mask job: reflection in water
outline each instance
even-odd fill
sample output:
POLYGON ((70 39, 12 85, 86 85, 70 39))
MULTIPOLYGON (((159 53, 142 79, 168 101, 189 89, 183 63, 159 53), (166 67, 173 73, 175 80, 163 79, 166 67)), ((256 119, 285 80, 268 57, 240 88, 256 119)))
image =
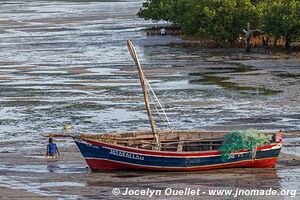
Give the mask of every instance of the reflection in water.
POLYGON ((49 165, 48 163, 47 168, 50 173, 54 173, 58 168, 59 170, 59 168, 56 164, 52 163, 50 164, 49 165))

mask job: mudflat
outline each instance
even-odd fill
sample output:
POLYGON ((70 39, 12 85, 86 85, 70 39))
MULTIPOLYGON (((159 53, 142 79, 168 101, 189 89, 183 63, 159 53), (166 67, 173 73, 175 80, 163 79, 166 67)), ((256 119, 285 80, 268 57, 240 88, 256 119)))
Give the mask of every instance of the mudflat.
MULTIPOLYGON (((183 47, 181 39, 174 36, 146 36, 143 29, 153 25, 151 22, 138 19, 136 15, 143 1, 130 0, 109 2, 81 1, 11 1, 0 4, 0 50, 0 181, 1 199, 116 199, 111 190, 118 187, 122 193, 128 188, 136 189, 198 188, 205 192, 211 189, 256 189, 299 190, 300 166, 299 159, 300 131, 300 71, 299 58, 292 55, 274 54, 262 49, 255 49, 250 53, 244 53, 244 49, 200 49, 183 47), (232 169, 187 173, 120 172, 110 173, 91 173, 73 141, 65 139, 56 139, 56 143, 64 155, 56 159, 45 159, 47 140, 44 136, 48 133, 65 133, 63 127, 66 122, 71 122, 74 134, 83 133, 105 133, 115 131, 132 131, 144 129, 150 129, 136 70, 126 46, 126 39, 133 39, 145 73, 153 88, 166 108, 166 112, 174 129, 204 130, 233 130, 249 128, 275 131, 284 130, 284 144, 276 169, 232 169)), ((217 197, 201 194, 197 199, 205 199, 228 198, 221 196, 217 197)), ((155 115, 158 128, 165 129, 165 124, 155 115)), ((146 196, 120 196, 124 198, 149 198, 146 196)), ((193 197, 165 196, 174 199, 191 198, 193 197)), ((288 196, 276 196, 277 199, 286 199, 288 196)), ((273 195, 262 198, 274 199, 273 195)), ((163 196, 152 196, 157 200, 163 196)))

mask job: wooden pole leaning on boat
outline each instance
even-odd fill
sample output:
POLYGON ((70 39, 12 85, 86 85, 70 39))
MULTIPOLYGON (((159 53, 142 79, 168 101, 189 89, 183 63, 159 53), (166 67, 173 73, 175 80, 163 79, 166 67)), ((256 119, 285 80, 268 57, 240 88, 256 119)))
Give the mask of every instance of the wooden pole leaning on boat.
POLYGON ((140 82, 142 87, 144 98, 145 103, 152 131, 154 138, 154 146, 153 150, 159 150, 160 148, 160 144, 158 135, 155 124, 151 109, 149 100, 148 91, 145 82, 145 77, 143 72, 137 55, 135 50, 134 46, 130 40, 128 40, 127 43, 128 44, 128 48, 133 59, 137 68, 139 74, 140 82))

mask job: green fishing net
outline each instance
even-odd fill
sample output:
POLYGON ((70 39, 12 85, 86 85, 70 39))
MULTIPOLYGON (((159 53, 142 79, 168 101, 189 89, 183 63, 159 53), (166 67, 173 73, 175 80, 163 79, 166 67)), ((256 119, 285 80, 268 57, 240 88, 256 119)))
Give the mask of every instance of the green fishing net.
POLYGON ((245 130, 240 130, 231 132, 225 135, 225 138, 223 143, 219 150, 222 152, 222 161, 226 161, 230 158, 231 154, 232 153, 241 150, 250 150, 250 152, 254 152, 252 151, 256 149, 256 147, 266 145, 271 143, 272 134, 267 134, 259 133, 257 130, 253 129, 247 129, 245 130))

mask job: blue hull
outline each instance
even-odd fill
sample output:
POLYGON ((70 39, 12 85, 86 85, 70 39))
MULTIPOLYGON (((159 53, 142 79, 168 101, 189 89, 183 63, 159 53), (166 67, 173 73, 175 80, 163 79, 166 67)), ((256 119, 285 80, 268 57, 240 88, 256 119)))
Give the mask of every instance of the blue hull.
POLYGON ((164 156, 146 153, 133 151, 129 148, 126 150, 122 149, 118 146, 104 146, 100 144, 91 144, 84 141, 75 141, 78 147, 92 170, 123 170, 134 169, 178 171, 193 170, 198 170, 233 167, 274 167, 282 146, 274 147, 267 149, 257 150, 255 158, 254 159, 249 151, 245 151, 234 154, 226 162, 221 160, 221 154, 215 152, 211 154, 200 155, 198 154, 186 156, 181 154, 168 156, 167 152, 164 156))

